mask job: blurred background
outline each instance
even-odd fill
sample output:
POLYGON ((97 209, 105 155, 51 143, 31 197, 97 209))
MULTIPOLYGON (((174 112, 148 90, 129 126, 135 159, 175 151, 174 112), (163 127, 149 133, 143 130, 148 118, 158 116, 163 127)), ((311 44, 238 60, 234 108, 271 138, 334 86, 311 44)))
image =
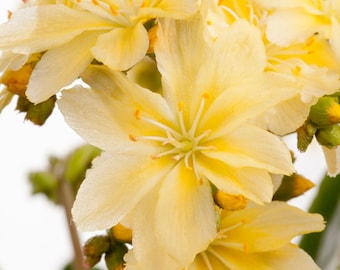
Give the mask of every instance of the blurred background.
MULTIPOLYGON (((51 155, 62 158, 74 149, 82 144, 83 140, 67 126, 56 107, 52 115, 42 127, 36 126, 29 122, 24 122, 24 115, 15 111, 15 102, 13 102, 0 113, 0 270, 30 269, 39 270, 60 270, 72 259, 73 254, 64 211, 61 207, 54 205, 41 195, 31 196, 32 190, 28 180, 28 173, 46 169, 49 163, 47 158, 51 155)), ((296 168, 299 173, 318 184, 325 172, 325 164, 322 152, 318 145, 312 144, 306 153, 302 154, 298 153, 295 146, 296 142, 294 134, 285 139, 297 156, 296 168)), ((17 0, 0 0, 0 23, 6 22, 9 10, 14 11, 22 2, 17 0)), ((317 191, 317 186, 305 194, 296 199, 292 199, 290 203, 306 210, 317 191)), ((87 235, 82 235, 82 241, 87 240, 87 235)))

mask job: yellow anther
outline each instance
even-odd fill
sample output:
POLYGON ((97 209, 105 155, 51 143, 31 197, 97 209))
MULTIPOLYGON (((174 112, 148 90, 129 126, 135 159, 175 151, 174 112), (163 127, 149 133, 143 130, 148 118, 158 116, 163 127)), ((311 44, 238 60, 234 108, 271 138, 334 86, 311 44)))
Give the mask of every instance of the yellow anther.
POLYGON ((183 111, 184 107, 184 103, 183 102, 179 102, 178 107, 178 109, 181 113, 183 111))
POLYGON ((301 67, 300 66, 296 66, 293 70, 292 68, 292 74, 296 76, 299 76, 301 73, 301 67))
POLYGON ((186 169, 190 171, 192 171, 194 169, 190 166, 186 166, 186 169))
POLYGON ((134 114, 135 118, 138 120, 140 120, 140 110, 138 109, 137 108, 134 114))
POLYGON ((130 140, 136 142, 137 140, 137 138, 131 134, 128 135, 130 140))
POLYGON ((309 37, 305 43, 306 46, 310 46, 314 43, 315 39, 314 36, 310 36, 312 37, 309 37))
POLYGON ((211 26, 212 25, 212 21, 208 20, 206 21, 207 23, 207 25, 211 26))
POLYGON ((246 224, 248 222, 244 219, 241 220, 242 224, 246 224))
POLYGON ((146 0, 142 2, 140 7, 143 8, 148 7, 150 5, 150 1, 148 0, 146 0))
POLYGON ((109 7, 111 12, 114 16, 115 16, 119 15, 118 14, 117 8, 112 4, 111 3, 109 7))
POLYGON ((202 94, 202 98, 207 99, 211 98, 210 97, 209 93, 206 92, 202 94))
POLYGON ((249 251, 249 247, 248 243, 244 243, 244 247, 243 245, 244 251, 247 255, 249 251))
POLYGON ((96 5, 100 5, 99 4, 98 0, 92 0, 92 3, 96 5))

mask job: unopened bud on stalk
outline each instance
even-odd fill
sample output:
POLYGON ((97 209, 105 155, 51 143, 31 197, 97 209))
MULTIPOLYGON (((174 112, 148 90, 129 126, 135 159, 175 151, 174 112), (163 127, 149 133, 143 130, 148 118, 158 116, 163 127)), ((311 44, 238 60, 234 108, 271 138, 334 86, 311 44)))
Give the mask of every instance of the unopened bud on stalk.
POLYGON ((108 251, 105 256, 105 260, 108 270, 123 270, 124 268, 125 262, 123 258, 128 251, 128 249, 124 244, 120 244, 118 243, 108 251))
POLYGON ((100 260, 102 255, 108 251, 110 247, 110 240, 108 236, 95 236, 91 238, 90 238, 85 244, 83 248, 83 253, 85 257, 85 264, 87 267, 91 267, 97 264, 100 260))
POLYGON ((309 117, 312 123, 316 124, 319 127, 324 127, 332 125, 340 122, 340 106, 337 97, 329 96, 324 96, 326 97, 321 97, 316 104, 311 107, 309 117))
POLYGON ((337 146, 340 145, 340 127, 336 124, 333 125, 328 127, 322 128, 319 129, 316 134, 316 138, 319 143, 320 144, 329 148, 332 148, 337 146))
POLYGON ((248 200, 244 197, 241 195, 233 195, 222 192, 224 191, 219 190, 218 189, 214 195, 214 197, 215 203, 220 207, 226 210, 232 211, 244 209, 247 204, 248 200))
POLYGON ((118 224, 112 228, 112 235, 116 241, 126 243, 131 243, 132 241, 132 230, 127 228, 120 224, 118 224))

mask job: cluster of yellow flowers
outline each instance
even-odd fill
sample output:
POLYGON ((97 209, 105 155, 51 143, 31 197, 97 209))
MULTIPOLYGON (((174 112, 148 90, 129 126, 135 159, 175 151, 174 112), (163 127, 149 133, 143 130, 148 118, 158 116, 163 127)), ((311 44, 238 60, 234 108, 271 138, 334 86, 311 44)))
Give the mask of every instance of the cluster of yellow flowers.
MULTIPOLYGON (((305 252, 289 242, 297 235, 324 230, 324 222, 320 215, 306 213, 283 202, 271 201, 283 175, 292 175, 295 171, 290 152, 280 137, 295 131, 305 123, 312 107, 322 96, 335 94, 340 87, 340 2, 333 0, 70 0, 40 1, 28 1, 11 15, 8 22, 0 25, 0 70, 4 75, 1 80, 7 87, 0 93, 0 110, 17 94, 36 104, 43 102, 73 83, 59 94, 57 103, 68 124, 88 142, 104 150, 94 162, 78 192, 72 211, 75 223, 80 230, 89 231, 108 229, 119 223, 133 230, 132 247, 125 256, 125 270, 267 269, 284 270, 290 269, 309 270, 319 268, 305 252), (222 203, 216 203, 216 192, 230 199, 222 203)), ((337 174, 339 169, 337 163, 338 149, 335 144, 332 149, 325 150, 330 164, 330 174, 337 174)), ((333 114, 339 113, 332 107, 333 114)))

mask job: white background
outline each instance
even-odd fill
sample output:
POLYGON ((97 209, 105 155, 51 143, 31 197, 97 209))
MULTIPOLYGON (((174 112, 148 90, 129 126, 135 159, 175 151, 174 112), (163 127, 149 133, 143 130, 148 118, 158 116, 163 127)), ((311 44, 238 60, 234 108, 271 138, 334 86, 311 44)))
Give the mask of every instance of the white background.
MULTIPOLYGON (((16 104, 12 103, 0 115, 0 270, 32 269, 37 270, 61 270, 62 266, 71 259, 73 254, 65 220, 63 209, 50 203, 41 195, 31 196, 31 191, 26 174, 32 171, 45 169, 48 164, 48 155, 63 157, 71 150, 80 145, 83 141, 65 124, 61 115, 56 108, 52 116, 43 127, 38 127, 24 121, 23 116, 14 110, 16 104)), ((294 147, 295 143, 295 136, 290 136, 288 140, 291 147, 297 154, 296 166, 298 171, 308 178, 317 183, 323 174, 325 166, 323 156, 319 147, 315 144, 311 146, 307 154, 300 155, 294 147)), ((7 10, 14 10, 16 5, 21 1, 9 0, 0 0, 0 22, 6 21, 7 10)), ((313 189, 291 203, 304 209, 307 209, 310 201, 318 189, 313 189)))

